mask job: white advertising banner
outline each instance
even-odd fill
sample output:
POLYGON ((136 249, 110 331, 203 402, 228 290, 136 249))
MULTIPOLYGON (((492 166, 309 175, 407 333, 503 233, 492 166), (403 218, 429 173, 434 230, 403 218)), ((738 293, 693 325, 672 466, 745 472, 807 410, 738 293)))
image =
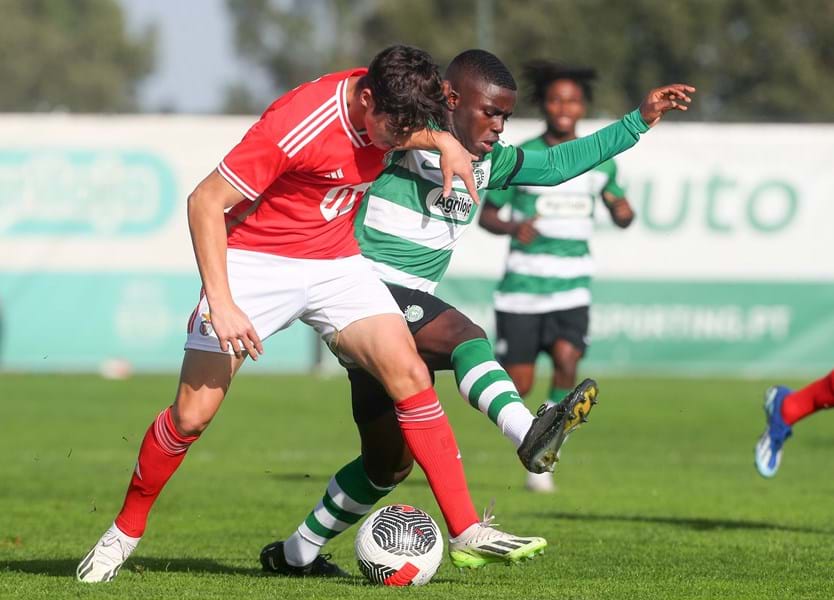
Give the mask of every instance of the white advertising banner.
MULTIPOLYGON (((591 347, 586 364, 598 370, 715 372, 806 371, 834 365, 834 239, 828 232, 834 216, 834 125, 740 125, 684 124, 679 121, 654 128, 636 146, 617 159, 620 177, 638 217, 625 232, 610 225, 605 210, 596 210, 598 224, 591 244, 596 266, 591 347)), ((186 222, 186 197, 243 135, 254 117, 2 115, 0 123, 0 368, 23 370, 91 370, 114 357, 146 370, 177 370, 187 320, 198 298, 199 284, 186 222)), ((472 226, 463 239, 438 292, 490 328, 492 287, 503 272, 507 241, 472 226)), ((316 362, 315 338, 305 328, 294 328, 267 343, 267 369, 307 370, 316 362)), ((540 133, 542 125, 534 121, 511 121, 504 139, 517 143, 540 133)), ((585 133, 604 125, 600 122, 585 122, 585 133)))

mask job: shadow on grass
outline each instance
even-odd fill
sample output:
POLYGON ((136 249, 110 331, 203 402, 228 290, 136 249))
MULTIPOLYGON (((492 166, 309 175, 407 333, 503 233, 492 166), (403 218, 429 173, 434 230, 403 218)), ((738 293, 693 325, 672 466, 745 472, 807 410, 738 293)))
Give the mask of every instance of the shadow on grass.
MULTIPOLYGON (((147 572, 160 572, 232 574, 238 575, 261 576, 262 572, 259 568, 234 567, 226 564, 222 564, 210 559, 192 558, 188 559, 170 558, 137 557, 126 563, 125 569, 140 574, 147 572)), ((39 559, 4 561, 0 561, 0 572, 7 571, 61 577, 75 577, 79 557, 63 559, 39 559)))
POLYGON ((834 535, 834 531, 830 530, 807 527, 795 527, 772 522, 768 522, 726 519, 665 517, 659 516, 590 514, 559 512, 547 512, 545 513, 529 513, 538 518, 562 519, 572 521, 603 522, 601 521, 632 523, 645 523, 669 525, 700 531, 727 530, 754 530, 817 534, 822 535, 834 535))
MULTIPOLYGON (((123 569, 137 574, 167 572, 180 573, 234 575, 273 579, 277 581, 288 581, 292 579, 285 576, 265 573, 259 568, 236 567, 219 563, 213 560, 196 558, 188 559, 158 558, 150 557, 131 559, 123 569)), ((0 573, 11 572, 58 577, 74 578, 78 561, 77 557, 67 559, 38 559, 7 561, 0 561, 0 573)), ((354 586, 376 586, 360 575, 350 575, 349 577, 335 578, 328 578, 327 582, 354 586)), ((436 576, 434 582, 450 582, 454 580, 436 576)))

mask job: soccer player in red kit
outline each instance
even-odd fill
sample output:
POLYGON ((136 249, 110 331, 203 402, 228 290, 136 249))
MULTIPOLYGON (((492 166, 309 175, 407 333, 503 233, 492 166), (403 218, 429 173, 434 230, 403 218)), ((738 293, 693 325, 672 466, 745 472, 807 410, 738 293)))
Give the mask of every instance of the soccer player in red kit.
POLYGON ((386 152, 396 147, 440 150, 445 194, 451 193, 453 175, 458 175, 477 200, 470 155, 450 133, 435 130, 447 120, 446 101, 438 68, 423 50, 396 45, 378 54, 368 67, 327 75, 296 88, 275 101, 210 175, 197 186, 188 199, 189 227, 203 286, 200 301, 190 319, 179 386, 173 405, 162 411, 145 434, 122 509, 113 524, 78 565, 77 579, 87 582, 112 581, 143 535, 151 506, 186 454, 216 414, 234 376, 248 354, 254 361, 263 351, 262 340, 299 319, 317 330, 334 351, 351 359, 379 379, 395 402, 402 432, 411 453, 424 470, 452 535, 491 529, 488 523, 480 524, 470 497, 455 439, 398 305, 361 255, 353 230, 354 213, 367 187, 383 170, 386 152))
POLYGON ((800 420, 820 410, 834 407, 834 370, 824 377, 796 391, 783 386, 774 386, 768 389, 765 396, 766 429, 755 448, 755 465, 758 471, 763 477, 770 478, 774 477, 780 465, 784 443, 792 434, 792 426, 800 420))

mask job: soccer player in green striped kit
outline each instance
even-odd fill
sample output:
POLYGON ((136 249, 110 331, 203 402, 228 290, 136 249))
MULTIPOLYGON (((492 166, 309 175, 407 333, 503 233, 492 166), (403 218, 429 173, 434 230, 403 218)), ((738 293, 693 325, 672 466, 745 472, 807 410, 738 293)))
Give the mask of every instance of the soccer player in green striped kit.
MULTIPOLYGON (((388 167, 366 193, 356 219, 356 234, 363 252, 402 308, 420 353, 432 370, 453 369, 461 394, 495 423, 516 448, 526 469, 540 472, 552 469, 561 439, 587 412, 598 393, 591 379, 577 387, 558 408, 543 409, 537 418, 526 409, 509 375, 499 365, 483 330, 433 293, 448 266, 454 248, 463 231, 473 222, 477 206, 460 184, 448 198, 443 196, 437 153, 409 151, 392 155, 388 167)), ((516 103, 516 83, 500 59, 482 50, 468 50, 454 59, 446 72, 451 131, 468 151, 481 159, 472 164, 478 189, 493 189, 520 184, 555 185, 584 172, 628 148, 669 110, 684 110, 694 89, 681 83, 652 90, 637 110, 592 136, 540 152, 529 152, 501 143, 498 138, 516 103)), ((360 434, 363 454, 334 474, 321 501, 287 540, 269 544, 260 553, 264 570, 290 575, 338 575, 340 570, 320 556, 321 547, 358 520, 410 473, 413 462, 398 427, 394 404, 378 381, 360 369, 349 369, 354 415, 360 434)), ((546 543, 542 538, 491 539, 489 527, 480 527, 473 536, 467 531, 449 540, 449 555, 454 566, 475 568, 491 562, 513 562, 537 554, 546 543)))
MULTIPOLYGON (((598 197, 602 200, 616 225, 624 229, 632 222, 634 214, 617 179, 617 168, 612 158, 587 172, 558 186, 517 186, 489 194, 478 223, 490 232, 512 236, 505 272, 495 294, 497 354, 522 396, 527 396, 533 385, 536 358, 541 351, 549 355, 553 367, 547 404, 556 404, 575 386, 577 366, 587 348, 591 296, 589 286, 593 265, 588 245, 594 226, 594 210, 598 197), (497 213, 504 205, 512 209, 510 221, 502 220, 497 213)), ((592 69, 572 67, 546 61, 535 61, 525 65, 524 72, 532 87, 532 98, 543 114, 547 127, 544 133, 520 145, 524 151, 541 151, 575 139, 577 122, 585 116, 595 74, 592 69)), ((552 474, 546 473, 528 473, 526 487, 532 491, 549 492, 554 489, 552 474)))

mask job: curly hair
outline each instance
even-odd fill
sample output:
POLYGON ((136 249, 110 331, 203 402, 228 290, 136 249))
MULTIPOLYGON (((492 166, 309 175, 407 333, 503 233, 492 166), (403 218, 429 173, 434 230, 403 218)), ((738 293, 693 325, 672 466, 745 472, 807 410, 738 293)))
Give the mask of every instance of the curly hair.
POLYGON ((375 104, 374 112, 388 114, 388 121, 394 135, 403 136, 413 131, 436 127, 445 128, 448 120, 448 108, 439 69, 429 54, 421 49, 404 45, 394 45, 378 53, 370 63, 367 75, 360 81, 360 86, 370 88, 375 104))
POLYGON ((574 82, 581 87, 585 100, 589 102, 592 100, 592 82, 596 77, 596 72, 593 68, 572 66, 545 60, 533 60, 524 64, 522 68, 525 78, 531 86, 530 99, 539 106, 545 101, 548 88, 552 82, 561 79, 566 79, 574 82))

